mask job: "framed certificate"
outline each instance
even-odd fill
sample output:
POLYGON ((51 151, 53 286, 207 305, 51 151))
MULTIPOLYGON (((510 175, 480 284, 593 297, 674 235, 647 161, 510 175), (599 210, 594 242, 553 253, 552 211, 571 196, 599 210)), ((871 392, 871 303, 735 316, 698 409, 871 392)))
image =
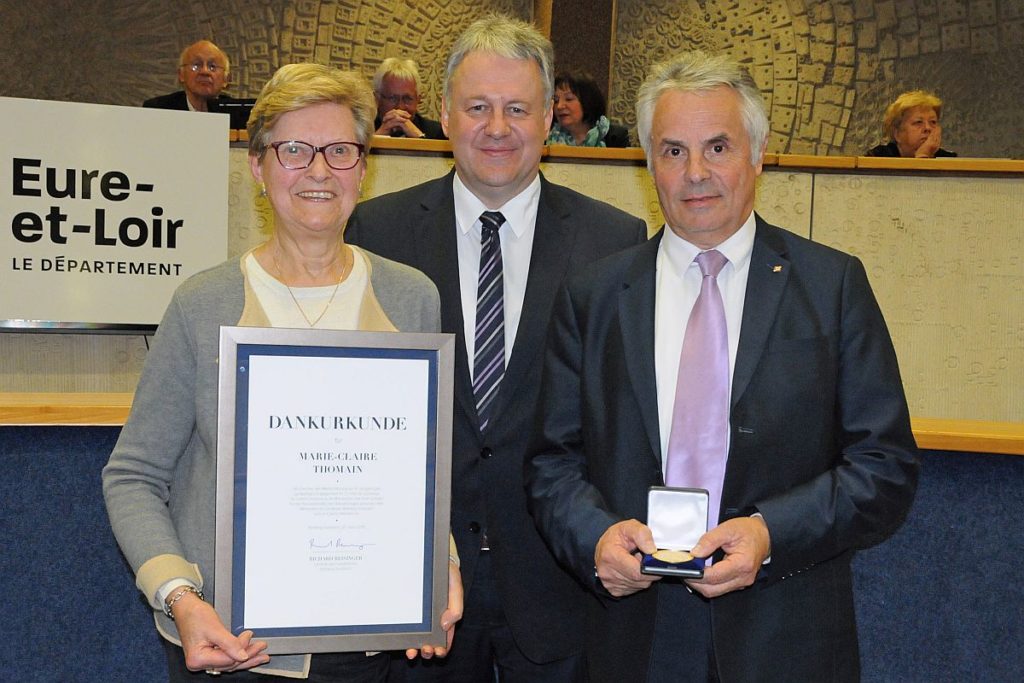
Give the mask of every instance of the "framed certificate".
POLYGON ((268 644, 270 654, 391 650, 445 643, 439 617, 447 605, 454 335, 226 327, 221 330, 216 523, 216 612, 235 635, 249 629, 268 644))

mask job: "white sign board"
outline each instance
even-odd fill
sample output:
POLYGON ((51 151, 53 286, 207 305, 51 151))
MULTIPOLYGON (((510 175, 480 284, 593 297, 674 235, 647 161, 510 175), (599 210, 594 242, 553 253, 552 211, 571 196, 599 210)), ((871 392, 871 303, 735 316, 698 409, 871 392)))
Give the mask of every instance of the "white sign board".
POLYGON ((222 115, 0 97, 0 224, 0 327, 85 327, 157 325, 175 288, 189 276, 223 261, 227 253, 228 117, 222 115))

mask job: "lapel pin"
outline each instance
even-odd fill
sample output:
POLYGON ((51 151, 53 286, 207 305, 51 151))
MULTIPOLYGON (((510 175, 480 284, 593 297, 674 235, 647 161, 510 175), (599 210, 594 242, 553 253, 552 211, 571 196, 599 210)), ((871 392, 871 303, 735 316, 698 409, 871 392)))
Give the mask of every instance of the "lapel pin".
POLYGON ((780 265, 775 265, 771 268, 773 273, 777 273, 782 272, 784 266, 780 265))

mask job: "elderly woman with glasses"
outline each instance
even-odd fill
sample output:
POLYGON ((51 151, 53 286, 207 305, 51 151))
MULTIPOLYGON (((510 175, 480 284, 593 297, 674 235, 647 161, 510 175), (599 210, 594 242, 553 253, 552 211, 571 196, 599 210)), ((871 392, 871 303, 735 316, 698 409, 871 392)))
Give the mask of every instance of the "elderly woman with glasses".
MULTIPOLYGON (((388 665, 386 654, 348 653, 268 656, 249 630, 236 637, 222 624, 211 605, 213 594, 219 327, 226 325, 390 331, 436 332, 440 329, 438 292, 421 272, 344 243, 344 228, 359 196, 377 106, 369 87, 358 75, 315 64, 295 64, 281 67, 263 89, 248 120, 250 169, 273 210, 274 229, 268 240, 240 257, 189 278, 176 292, 161 323, 137 389, 132 410, 103 474, 104 496, 115 535, 137 578, 137 584, 155 611, 155 622, 164 642, 171 681, 195 680, 192 672, 233 672, 232 680, 273 680, 276 676, 345 681, 384 680, 388 665), (262 676, 244 670, 257 667, 262 676)), ((440 619, 448 634, 448 643, 423 646, 419 653, 425 657, 445 655, 462 608, 462 591, 456 556, 449 566, 449 606, 440 619)), ((280 590, 288 592, 287 577, 282 577, 280 590)))

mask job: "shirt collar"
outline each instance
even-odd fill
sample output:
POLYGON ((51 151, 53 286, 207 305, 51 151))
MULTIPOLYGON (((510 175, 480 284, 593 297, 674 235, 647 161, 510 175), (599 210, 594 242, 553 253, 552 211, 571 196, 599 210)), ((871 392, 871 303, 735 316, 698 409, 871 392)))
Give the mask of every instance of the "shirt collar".
MULTIPOLYGON (((502 213, 506 221, 503 227, 508 227, 518 239, 526 231, 536 215, 541 186, 539 173, 527 187, 496 210, 502 213)), ((457 225, 463 236, 475 227, 479 233, 479 217, 485 211, 489 210, 481 200, 475 196, 461 180, 456 172, 453 181, 454 205, 457 225)))
MULTIPOLYGON (((734 271, 745 267, 751 256, 756 229, 755 213, 751 211, 747 218, 737 231, 723 242, 714 248, 727 258, 734 271)), ((680 237, 666 224, 663 228, 663 236, 660 248, 679 277, 682 277, 702 249, 680 237)))

